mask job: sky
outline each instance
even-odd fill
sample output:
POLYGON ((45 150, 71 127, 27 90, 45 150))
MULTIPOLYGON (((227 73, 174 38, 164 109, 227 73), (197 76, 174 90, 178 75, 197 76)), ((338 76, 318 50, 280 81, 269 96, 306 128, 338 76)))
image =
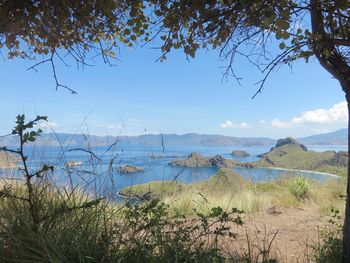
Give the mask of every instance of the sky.
POLYGON ((0 61, 2 76, 0 104, 0 134, 7 134, 13 126, 16 114, 23 113, 29 118, 39 115, 48 115, 49 122, 41 126, 47 130, 53 129, 57 132, 74 133, 87 132, 98 135, 139 135, 147 133, 170 133, 183 134, 187 133, 218 134, 243 137, 266 137, 277 138, 289 136, 299 137, 333 131, 347 126, 347 110, 344 96, 339 84, 313 59, 309 63, 299 62, 290 67, 284 66, 271 74, 262 93, 252 99, 258 87, 255 83, 262 79, 262 75, 255 67, 242 58, 235 60, 235 72, 242 78, 240 86, 234 78, 223 79, 223 70, 228 61, 221 61, 216 51, 200 51, 194 59, 188 60, 181 51, 172 52, 164 62, 155 61, 161 54, 159 50, 147 46, 123 50, 112 68, 98 60, 90 62, 95 66, 77 70, 76 65, 68 59, 68 67, 56 60, 57 74, 60 82, 77 91, 78 95, 72 95, 63 88, 56 91, 52 72, 49 64, 44 64, 38 67, 38 72, 27 70, 36 61, 25 61, 20 59, 0 61))

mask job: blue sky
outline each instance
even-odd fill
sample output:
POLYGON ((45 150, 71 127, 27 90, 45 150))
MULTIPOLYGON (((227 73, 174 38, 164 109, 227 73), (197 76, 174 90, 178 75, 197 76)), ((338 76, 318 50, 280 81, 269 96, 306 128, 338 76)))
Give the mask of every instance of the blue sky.
POLYGON ((41 65, 38 72, 25 70, 35 62, 19 60, 5 60, 1 62, 2 72, 0 115, 0 134, 8 133, 13 125, 15 116, 19 113, 24 113, 29 116, 47 115, 50 121, 49 126, 60 132, 78 132, 83 131, 101 135, 137 135, 147 133, 174 133, 181 134, 190 132, 236 136, 265 136, 269 137, 302 136, 345 128, 347 115, 344 96, 338 83, 313 60, 307 64, 303 62, 296 63, 292 69, 286 66, 271 74, 263 92, 253 100, 251 98, 258 87, 254 84, 262 78, 261 74, 245 60, 239 59, 235 62, 237 74, 243 78, 241 86, 232 78, 222 82, 222 71, 227 62, 218 60, 217 51, 200 51, 195 59, 188 61, 180 51, 172 52, 166 61, 161 63, 156 61, 160 54, 160 50, 145 48, 123 49, 115 66, 111 67, 97 60, 94 67, 87 67, 83 70, 78 70, 73 62, 69 68, 57 62, 58 77, 62 83, 77 91, 79 95, 72 95, 62 89, 55 91, 55 85, 49 65, 41 65))

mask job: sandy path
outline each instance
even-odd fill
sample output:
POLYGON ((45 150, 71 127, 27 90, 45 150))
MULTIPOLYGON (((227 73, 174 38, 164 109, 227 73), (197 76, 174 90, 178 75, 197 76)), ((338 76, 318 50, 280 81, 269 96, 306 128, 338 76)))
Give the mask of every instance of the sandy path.
POLYGON ((247 233, 251 249, 256 253, 268 247, 273 239, 271 250, 272 258, 277 258, 281 262, 295 263, 308 262, 307 257, 311 250, 307 244, 318 242, 319 238, 319 230, 326 226, 329 218, 320 215, 316 209, 305 207, 301 208, 280 208, 267 210, 263 213, 252 215, 248 215, 244 216, 244 227, 234 227, 238 233, 238 237, 236 241, 229 245, 236 249, 240 247, 246 249, 248 244, 247 239, 247 233))

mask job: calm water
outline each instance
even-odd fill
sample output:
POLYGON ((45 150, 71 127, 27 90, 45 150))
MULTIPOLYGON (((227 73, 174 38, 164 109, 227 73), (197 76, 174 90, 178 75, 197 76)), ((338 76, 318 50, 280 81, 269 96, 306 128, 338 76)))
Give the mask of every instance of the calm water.
MULTIPOLYGON (((218 168, 203 167, 199 168, 187 168, 171 167, 167 164, 174 159, 185 158, 192 152, 196 152, 206 156, 212 156, 219 154, 226 158, 236 159, 245 162, 255 161, 259 159, 256 155, 269 151, 272 146, 261 146, 247 147, 229 146, 215 147, 183 145, 167 146, 164 149, 160 146, 116 145, 108 150, 104 147, 93 147, 94 156, 87 152, 69 147, 63 149, 55 147, 27 149, 31 161, 31 167, 38 167, 44 163, 48 163, 53 165, 57 168, 51 177, 57 182, 63 184, 68 184, 72 182, 95 192, 111 193, 112 195, 122 188, 127 186, 154 181, 177 180, 182 182, 189 183, 207 179, 214 175, 218 168), (144 167, 145 171, 138 173, 121 175, 118 171, 119 166, 127 164, 144 167), (64 165, 68 161, 77 161, 82 162, 82 166, 71 169, 71 174, 69 181, 64 165), (249 153, 250 157, 240 158, 233 158, 231 154, 232 150, 243 150, 249 153)), ((260 168, 253 169, 241 168, 238 167, 233 169, 240 174, 246 179, 255 182, 259 181, 274 180, 281 176, 286 174, 286 171, 260 168)), ((348 149, 345 145, 329 145, 325 146, 308 146, 309 150, 321 151, 332 150, 339 151, 348 149)), ((299 175, 322 181, 330 179, 331 177, 310 172, 287 172, 288 174, 299 175)), ((2 171, 3 176, 8 176, 9 171, 2 171)))

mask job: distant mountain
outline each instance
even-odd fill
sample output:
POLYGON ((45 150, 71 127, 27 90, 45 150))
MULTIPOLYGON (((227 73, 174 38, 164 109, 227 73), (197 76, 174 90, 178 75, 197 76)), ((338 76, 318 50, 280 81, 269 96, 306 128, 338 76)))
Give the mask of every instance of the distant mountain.
MULTIPOLYGON (((59 133, 55 134, 51 133, 41 134, 36 143, 38 145, 54 146, 67 145, 75 147, 86 145, 87 141, 91 146, 107 146, 117 142, 120 144, 143 145, 189 145, 220 146, 241 145, 248 146, 267 145, 271 145, 275 143, 275 139, 263 138, 250 138, 234 137, 218 135, 211 135, 190 133, 182 135, 172 134, 151 134, 136 136, 97 136, 93 135, 71 134, 59 133)), ((16 139, 13 137, 0 138, 0 146, 16 146, 16 139)))
POLYGON ((310 136, 301 138, 298 139, 299 142, 304 144, 311 145, 347 145, 348 140, 347 139, 347 129, 341 129, 333 132, 315 135, 310 136))
MULTIPOLYGON (((45 133, 40 136, 36 143, 37 145, 56 146, 64 145, 63 146, 79 147, 86 146, 88 142, 92 146, 108 146, 116 142, 119 144, 144 145, 192 145, 215 146, 250 146, 273 145, 275 144, 277 140, 263 137, 235 137, 219 135, 213 135, 190 133, 181 135, 173 134, 151 134, 136 136, 103 136, 76 134, 53 133, 45 133)), ((347 128, 330 133, 322 134, 310 136, 298 139, 299 142, 308 145, 312 144, 321 145, 337 145, 347 144, 347 128)), ((10 136, 0 138, 0 146, 16 146, 16 138, 10 136)))

